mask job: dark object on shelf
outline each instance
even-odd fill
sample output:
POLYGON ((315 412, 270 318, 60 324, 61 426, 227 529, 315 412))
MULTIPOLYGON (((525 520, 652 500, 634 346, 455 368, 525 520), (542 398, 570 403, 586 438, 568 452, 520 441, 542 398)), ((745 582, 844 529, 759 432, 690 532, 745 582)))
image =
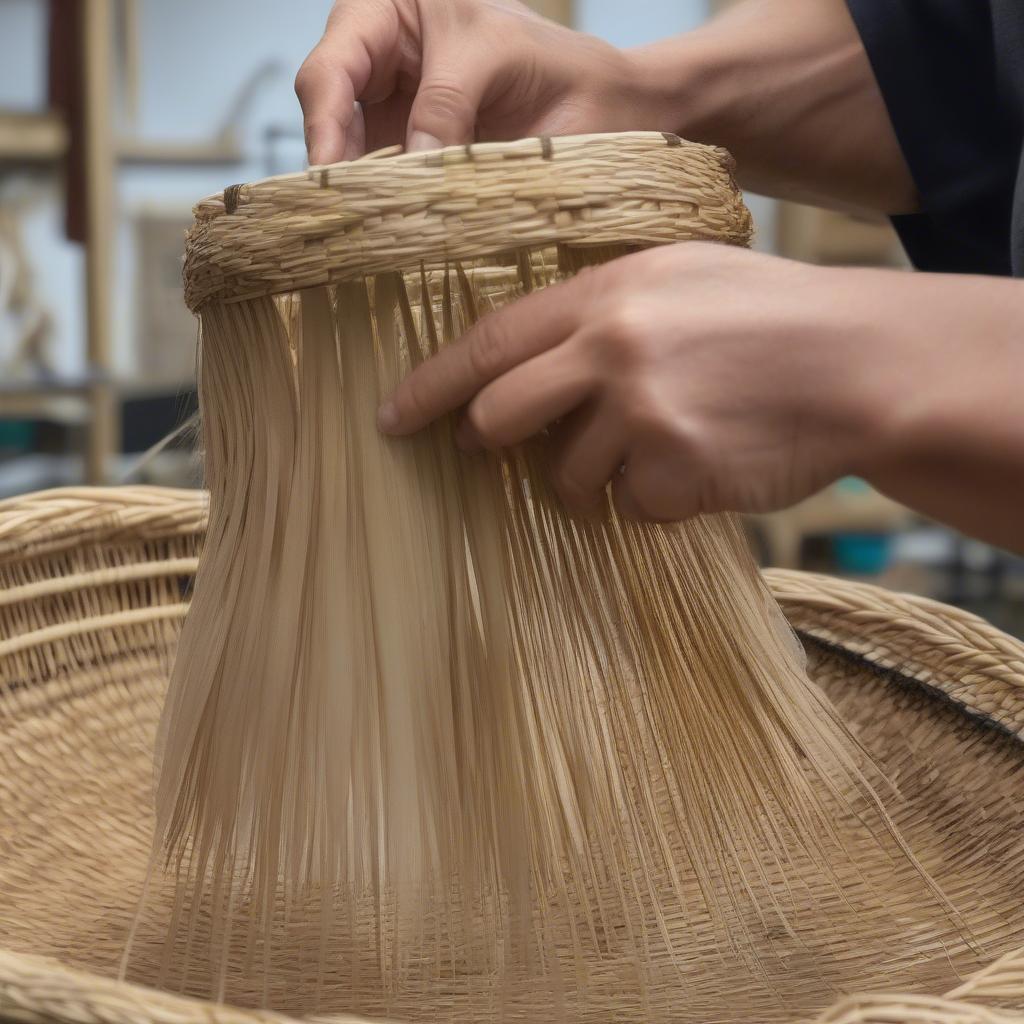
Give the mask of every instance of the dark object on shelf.
MULTIPOLYGON (((126 398, 122 406, 122 426, 123 450, 127 453, 138 453, 147 451, 177 429, 197 411, 198 407, 195 391, 185 391, 174 394, 165 394, 126 398)), ((172 447, 186 448, 192 445, 192 436, 188 432, 172 443, 172 447)))

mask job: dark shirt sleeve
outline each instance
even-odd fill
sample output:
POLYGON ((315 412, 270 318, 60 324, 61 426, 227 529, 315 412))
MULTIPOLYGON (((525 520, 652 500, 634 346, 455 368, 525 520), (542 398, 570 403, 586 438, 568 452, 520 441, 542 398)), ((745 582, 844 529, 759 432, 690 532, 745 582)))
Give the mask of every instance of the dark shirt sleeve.
POLYGON ((892 219, 913 264, 920 270, 1007 275, 1011 273, 1010 227, 1020 155, 1020 136, 1012 100, 1000 83, 994 42, 991 0, 847 0, 890 114, 898 138, 920 196, 921 213, 892 219))

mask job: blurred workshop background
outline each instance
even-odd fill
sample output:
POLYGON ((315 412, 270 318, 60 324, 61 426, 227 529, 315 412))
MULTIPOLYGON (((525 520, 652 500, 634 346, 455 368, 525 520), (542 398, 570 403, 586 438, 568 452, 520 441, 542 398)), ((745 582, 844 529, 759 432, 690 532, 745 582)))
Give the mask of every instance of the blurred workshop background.
MULTIPOLYGON (((187 431, 139 467, 143 454, 190 419, 195 411, 194 370, 196 327, 181 298, 181 255, 192 202, 227 185, 304 167, 300 112, 292 88, 294 72, 322 30, 329 0, 48 0, 0 0, 0 497, 63 484, 133 481, 178 486, 200 485, 193 436, 187 431)), ((916 517, 850 479, 792 510, 750 521, 752 538, 764 563, 847 574, 968 607, 1024 636, 1024 562, 916 517)), ((759 229, 758 247, 820 263, 903 266, 902 252, 888 225, 749 197, 759 229)), ((690 29, 714 12, 716 0, 536 0, 542 13, 626 46, 690 29)))

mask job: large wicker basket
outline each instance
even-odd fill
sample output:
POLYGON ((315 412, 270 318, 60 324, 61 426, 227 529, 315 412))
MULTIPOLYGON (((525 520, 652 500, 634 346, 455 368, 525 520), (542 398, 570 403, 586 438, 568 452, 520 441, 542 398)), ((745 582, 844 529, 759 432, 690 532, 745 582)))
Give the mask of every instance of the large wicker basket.
MULTIPOLYGON (((114 980, 146 870, 150 838, 153 734, 205 523, 206 505, 202 493, 148 488, 54 490, 0 503, 0 1020, 77 1024, 281 1020, 276 1014, 217 1006, 114 980)), ((942 1022, 948 1024, 1024 1021, 1024 936, 1024 815, 1018 793, 1024 761, 1024 646, 972 616, 926 600, 802 573, 772 572, 770 585, 808 648, 813 677, 831 695, 900 788, 905 804, 899 823, 963 914, 979 948, 949 955, 940 947, 896 972, 863 968, 863 978, 889 977, 904 996, 859 996, 822 988, 814 1000, 830 1022, 942 1022)), ((743 991, 742 977, 721 990, 722 1020, 743 991)))

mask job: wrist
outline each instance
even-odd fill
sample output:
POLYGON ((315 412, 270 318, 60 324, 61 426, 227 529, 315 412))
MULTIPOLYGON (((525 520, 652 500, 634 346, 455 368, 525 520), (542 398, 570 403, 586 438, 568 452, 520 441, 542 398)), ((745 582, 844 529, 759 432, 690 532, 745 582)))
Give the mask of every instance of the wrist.
POLYGON ((895 271, 791 264, 800 267, 800 285, 791 286, 791 298, 802 308, 797 323, 780 337, 780 350, 786 352, 786 335, 794 342, 787 352, 789 383, 795 402, 793 413, 811 446, 818 445, 830 477, 857 476, 871 481, 898 460, 914 432, 909 399, 913 395, 915 375, 920 379, 922 371, 917 337, 903 329, 908 298, 906 286, 914 284, 912 275, 895 271))
POLYGON ((860 326, 859 376, 851 388, 858 397, 858 417, 864 440, 855 472, 888 493, 898 490, 902 477, 948 462, 957 453, 971 452, 980 462, 991 449, 1020 450, 1021 417, 1014 411, 1019 408, 1018 383, 1024 370, 1024 347, 1019 343, 1024 322, 1020 311, 1020 283, 1004 279, 862 270, 845 273, 862 279, 861 305, 870 311, 860 326))
POLYGON ((713 24, 670 39, 623 51, 629 66, 631 84, 650 123, 659 130, 675 133, 691 141, 728 146, 734 133, 731 127, 741 108, 742 95, 737 87, 733 53, 736 48, 723 45, 713 24))

